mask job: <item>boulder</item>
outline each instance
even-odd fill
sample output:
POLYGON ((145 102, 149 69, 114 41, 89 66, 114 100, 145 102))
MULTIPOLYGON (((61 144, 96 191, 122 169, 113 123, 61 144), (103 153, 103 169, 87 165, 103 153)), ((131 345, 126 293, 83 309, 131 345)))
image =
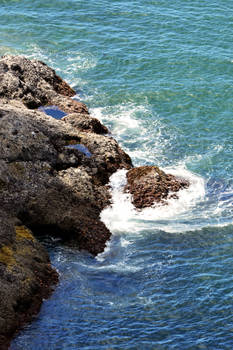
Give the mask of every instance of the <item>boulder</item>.
POLYGON ((136 208, 140 209, 153 206, 156 203, 167 204, 167 199, 174 198, 178 199, 178 191, 182 189, 188 188, 189 184, 187 180, 173 176, 175 175, 167 174, 156 166, 142 166, 140 167, 134 168, 128 171, 127 176, 127 184, 125 187, 125 191, 130 193, 132 196, 132 202, 136 208))

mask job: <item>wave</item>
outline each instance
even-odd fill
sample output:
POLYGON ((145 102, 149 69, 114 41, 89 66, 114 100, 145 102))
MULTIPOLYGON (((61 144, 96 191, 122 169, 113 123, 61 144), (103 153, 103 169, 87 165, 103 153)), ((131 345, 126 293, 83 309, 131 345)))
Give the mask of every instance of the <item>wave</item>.
POLYGON ((111 176, 110 182, 112 197, 112 205, 104 209, 101 214, 101 219, 103 221, 113 234, 121 234, 127 232, 131 232, 138 233, 143 230, 148 229, 162 229, 169 232, 176 232, 181 230, 182 226, 182 220, 189 218, 195 207, 204 200, 205 194, 205 183, 203 178, 195 174, 180 166, 177 168, 163 168, 164 171, 171 174, 185 178, 190 182, 189 188, 179 191, 179 199, 171 199, 167 200, 167 205, 155 204, 153 207, 140 210, 135 209, 131 201, 131 195, 124 192, 124 187, 126 183, 126 170, 120 170, 111 176))
POLYGON ((125 151, 129 153, 135 165, 155 164, 160 166, 166 162, 166 150, 174 141, 174 136, 166 125, 161 122, 160 117, 152 111, 150 105, 147 103, 141 105, 131 102, 111 106, 91 108, 90 111, 92 115, 108 126, 112 134, 124 149, 125 151))
MULTIPOLYGON (((55 69, 57 73, 63 77, 73 88, 79 87, 80 91, 87 83, 84 78, 80 78, 80 73, 85 72, 90 69, 95 67, 97 63, 97 57, 92 54, 93 53, 78 51, 68 50, 61 53, 60 51, 54 52, 48 49, 44 49, 37 44, 27 44, 19 50, 14 49, 14 51, 9 48, 6 48, 4 54, 24 55, 26 57, 30 59, 36 59, 40 60, 44 62, 55 69)), ((82 98, 85 96, 82 96, 78 93, 76 97, 82 98)), ((4 51, 1 48, 0 52, 4 51)))
MULTIPOLYGON (((212 179, 213 168, 207 169, 218 155, 218 164, 222 167, 221 159, 224 148, 221 144, 207 149, 205 153, 199 154, 186 154, 183 159, 173 157, 173 148, 178 142, 179 130, 169 128, 168 124, 153 109, 145 98, 140 105, 134 102, 128 102, 102 107, 90 108, 91 114, 106 124, 125 151, 129 153, 135 165, 157 165, 167 172, 187 178, 191 184, 189 188, 180 192, 179 200, 170 199, 167 206, 156 206, 139 211, 133 208, 129 194, 123 193, 125 178, 124 171, 116 173, 111 179, 113 199, 112 205, 101 214, 103 220, 114 234, 121 232, 140 232, 144 229, 149 230, 160 229, 170 232, 183 232, 209 226, 223 226, 231 224, 233 215, 232 209, 233 193, 232 184, 226 187, 221 179, 212 179), (194 173, 201 171, 205 173, 206 179, 194 173)), ((99 59, 92 54, 70 50, 62 54, 58 53, 52 53, 35 44, 26 44, 21 52, 16 50, 8 53, 24 54, 29 58, 35 58, 44 61, 51 66, 74 87, 80 86, 75 98, 89 102, 92 106, 99 92, 95 91, 90 94, 85 94, 87 82, 78 74, 95 67, 99 59)), ((6 54, 8 49, 2 48, 6 54)))

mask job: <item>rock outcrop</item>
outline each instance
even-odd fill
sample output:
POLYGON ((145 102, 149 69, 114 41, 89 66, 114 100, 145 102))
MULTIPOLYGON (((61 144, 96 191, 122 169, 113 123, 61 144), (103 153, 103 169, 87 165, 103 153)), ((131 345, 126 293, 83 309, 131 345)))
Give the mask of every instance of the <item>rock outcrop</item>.
POLYGON ((130 157, 123 151, 112 137, 105 135, 109 131, 99 121, 89 115, 87 107, 82 103, 71 98, 76 93, 53 70, 41 62, 20 57, 5 56, 0 61, 0 234, 0 327, 0 349, 7 349, 10 339, 15 331, 32 318, 33 314, 38 311, 43 298, 49 295, 58 278, 57 274, 50 265, 48 255, 34 235, 35 233, 56 235, 79 249, 84 249, 95 255, 104 250, 106 242, 110 237, 110 232, 100 220, 99 214, 104 207, 110 203, 110 196, 107 184, 112 173, 119 168, 131 169, 132 165, 130 157), (38 110, 38 107, 55 105, 68 115, 62 120, 57 120, 38 110))
POLYGON ((125 190, 132 194, 132 202, 136 208, 140 209, 153 206, 156 203, 167 204, 166 200, 170 198, 178 198, 178 191, 185 188, 189 187, 189 183, 187 180, 176 177, 170 174, 167 174, 156 166, 142 166, 140 167, 134 168, 128 171, 127 175, 127 179, 128 183, 125 188, 125 190))
POLYGON ((46 105, 53 105, 60 106, 66 112, 88 113, 87 107, 82 103, 70 98, 75 95, 75 91, 63 80, 55 73, 55 71, 42 62, 37 60, 30 60, 21 56, 15 56, 5 55, 0 60, 0 98, 6 98, 12 100, 19 100, 25 104, 28 108, 32 109, 46 105))
POLYGON ((109 133, 107 127, 102 124, 101 123, 98 119, 92 117, 88 114, 80 113, 71 113, 61 119, 65 122, 66 122, 70 123, 73 127, 82 131, 90 132, 98 134, 105 134, 109 133))
POLYGON ((86 106, 70 97, 74 92, 54 71, 43 63, 35 60, 31 61, 23 57, 4 56, 0 61, 1 72, 0 89, 0 134, 1 139, 0 152, 1 170, 0 174, 1 188, 0 196, 3 207, 7 209, 31 228, 36 230, 52 228, 53 232, 60 235, 65 239, 75 241, 80 248, 96 254, 103 250, 110 233, 103 223, 99 219, 100 212, 109 202, 109 194, 107 184, 111 174, 119 168, 132 168, 131 159, 119 146, 113 138, 107 135, 101 135, 109 131, 97 119, 90 117, 86 106), (70 107, 71 113, 61 120, 54 119, 44 113, 32 108, 55 103, 66 113, 70 107), (81 105, 79 113, 72 112, 77 104, 81 105))
POLYGON ((58 280, 57 272, 51 268, 48 255, 45 250, 32 234, 30 230, 25 227, 18 219, 9 215, 9 213, 0 210, 0 350, 8 349, 11 339, 15 332, 31 319, 39 310, 43 299, 48 297, 52 291, 52 285, 56 284, 58 280))
POLYGON ((1 188, 0 196, 2 205, 31 228, 36 230, 51 227, 56 234, 61 234, 66 241, 71 238, 76 241, 80 248, 86 249, 95 255, 104 249, 105 242, 111 234, 99 220, 99 213, 108 202, 109 195, 107 188, 102 180, 102 170, 94 160, 85 156, 82 152, 75 148, 70 148, 74 144, 80 144, 83 135, 74 131, 70 125, 54 119, 41 112, 28 110, 18 102, 16 106, 0 101, 0 132, 1 142, 0 146, 1 162, 1 170, 0 174, 1 188), (102 231, 101 236, 96 235, 93 228, 96 224, 98 220, 102 231))
POLYGON ((111 233, 100 219, 100 211, 110 203, 110 194, 108 186, 109 177, 118 169, 123 168, 128 169, 128 184, 125 190, 132 192, 134 205, 138 208, 150 206, 155 202, 163 202, 180 189, 188 186, 188 182, 166 174, 156 167, 142 167, 133 169, 130 157, 121 149, 116 140, 109 135, 108 129, 97 120, 89 115, 88 108, 82 103, 74 99, 75 91, 55 73, 55 71, 42 62, 18 56, 4 56, 0 60, 0 238, 0 349, 7 350, 11 336, 38 311, 43 298, 48 297, 59 276, 51 267, 47 253, 36 238, 35 233, 55 235, 61 237, 66 242, 95 255, 103 251, 111 233), (44 113, 53 106, 63 116, 61 120, 55 119, 44 113))

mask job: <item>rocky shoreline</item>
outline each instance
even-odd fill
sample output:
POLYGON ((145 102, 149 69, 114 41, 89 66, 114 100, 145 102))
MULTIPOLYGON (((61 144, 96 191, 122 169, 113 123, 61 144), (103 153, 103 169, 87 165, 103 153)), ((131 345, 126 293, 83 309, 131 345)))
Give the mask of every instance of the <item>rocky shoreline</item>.
POLYGON ((100 212, 112 202, 108 185, 110 175, 119 169, 124 168, 130 170, 128 177, 129 183, 126 189, 132 194, 133 202, 138 209, 159 201, 163 202, 172 193, 189 186, 188 182, 163 173, 156 167, 144 167, 143 171, 133 168, 131 159, 111 136, 107 128, 89 114, 87 106, 73 98, 75 91, 50 68, 42 62, 19 56, 5 56, 0 59, 0 232, 0 349, 7 349, 14 334, 38 312, 43 299, 49 296, 58 280, 58 274, 50 265, 48 254, 36 238, 37 233, 59 236, 65 241, 82 250, 86 250, 95 255, 103 251, 111 233, 100 219, 100 212), (60 121, 46 114, 46 107, 63 112, 60 121))

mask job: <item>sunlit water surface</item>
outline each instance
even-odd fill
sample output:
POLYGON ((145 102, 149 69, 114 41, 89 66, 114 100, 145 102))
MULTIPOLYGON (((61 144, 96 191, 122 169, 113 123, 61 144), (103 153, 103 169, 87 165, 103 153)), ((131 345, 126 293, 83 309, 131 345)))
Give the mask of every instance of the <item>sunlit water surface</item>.
POLYGON ((142 349, 233 349, 233 343, 233 162, 233 45, 233 4, 231 0, 219 1, 154 0, 112 1, 52 0, 48 1, 0 1, 0 54, 21 54, 44 61, 51 66, 76 89, 76 97, 87 104, 92 114, 108 126, 113 135, 130 155, 135 165, 156 164, 166 171, 188 178, 191 184, 190 188, 181 192, 179 201, 171 200, 166 207, 156 207, 137 212, 131 205, 130 197, 124 194, 125 170, 119 171, 111 179, 113 205, 102 212, 101 217, 113 234, 104 253, 95 258, 86 253, 62 246, 60 242, 46 238, 44 242, 49 250, 52 262, 60 274, 60 282, 51 298, 44 302, 39 316, 12 341, 11 350, 142 349))

